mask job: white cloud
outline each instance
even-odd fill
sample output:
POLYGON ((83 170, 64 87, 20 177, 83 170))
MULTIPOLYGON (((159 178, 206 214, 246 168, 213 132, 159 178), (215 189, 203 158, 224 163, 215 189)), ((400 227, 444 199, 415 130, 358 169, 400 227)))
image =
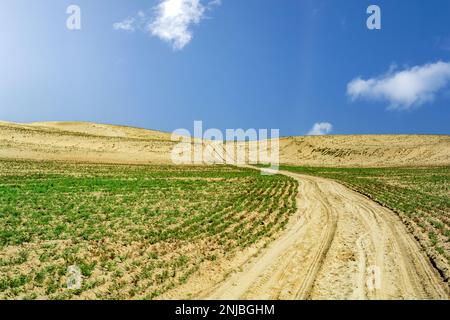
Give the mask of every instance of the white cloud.
POLYGON ((363 99, 378 101, 388 101, 390 109, 406 110, 414 106, 419 106, 433 101, 438 92, 446 87, 450 84, 450 63, 439 61, 435 63, 431 63, 420 66, 415 66, 411 68, 396 72, 391 69, 387 74, 366 80, 359 78, 352 80, 347 87, 347 94, 352 100, 363 99))
POLYGON ((118 30, 131 31, 135 31, 135 19, 133 18, 127 18, 123 20, 123 21, 115 23, 113 25, 114 30, 118 30))
POLYGON ((135 18, 128 18, 113 25, 114 30, 121 30, 132 31, 139 30, 150 33, 152 36, 156 36, 162 40, 171 44, 174 50, 181 50, 192 40, 193 36, 192 26, 199 24, 205 17, 206 12, 213 9, 221 4, 221 0, 210 0, 206 5, 202 4, 201 0, 160 0, 159 4, 153 8, 153 13, 150 18, 141 10, 135 18))
POLYGON ((333 129, 333 125, 330 123, 326 122, 322 122, 320 123, 315 123, 314 125, 308 133, 307 135, 324 135, 329 134, 333 129))
POLYGON ((174 50, 178 50, 182 49, 191 41, 193 36, 191 26, 199 23, 204 15, 205 7, 201 4, 199 0, 163 0, 156 8, 156 18, 148 27, 151 34, 158 37, 162 40, 171 43, 174 50))
POLYGON ((214 6, 218 6, 222 4, 222 0, 212 0, 208 3, 208 7, 212 9, 214 6))

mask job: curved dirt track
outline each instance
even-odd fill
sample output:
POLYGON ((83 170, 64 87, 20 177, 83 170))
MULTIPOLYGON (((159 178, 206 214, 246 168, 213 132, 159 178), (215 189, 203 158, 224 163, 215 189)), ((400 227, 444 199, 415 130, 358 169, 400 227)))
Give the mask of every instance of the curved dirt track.
POLYGON ((242 267, 242 271, 234 274, 200 297, 209 299, 449 299, 448 287, 441 279, 417 243, 408 232, 398 217, 391 211, 333 181, 286 172, 282 173, 299 180, 298 210, 281 237, 276 240, 255 260, 242 267))

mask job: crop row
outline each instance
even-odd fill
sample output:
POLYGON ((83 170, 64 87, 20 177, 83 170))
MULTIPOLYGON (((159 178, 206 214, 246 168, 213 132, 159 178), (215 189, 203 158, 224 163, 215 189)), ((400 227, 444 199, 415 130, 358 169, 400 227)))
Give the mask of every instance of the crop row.
POLYGON ((227 166, 113 165, 81 164, 58 162, 4 161, 0 161, 0 298, 43 298, 60 299, 75 298, 139 298, 151 299, 185 282, 207 262, 216 263, 231 256, 243 248, 268 239, 285 225, 296 207, 297 181, 281 175, 263 176, 258 171, 227 166), (82 288, 75 290, 67 288, 68 266, 77 266, 82 273, 82 288))
POLYGON ((438 261, 442 270, 450 270, 450 167, 410 168, 323 168, 286 166, 282 169, 334 179, 382 204, 398 213, 404 222, 408 225, 432 259, 438 261))

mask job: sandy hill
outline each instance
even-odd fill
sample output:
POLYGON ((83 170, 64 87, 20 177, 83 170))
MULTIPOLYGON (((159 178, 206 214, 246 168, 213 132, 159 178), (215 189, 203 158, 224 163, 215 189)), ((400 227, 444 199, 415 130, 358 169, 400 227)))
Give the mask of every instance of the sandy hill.
POLYGON ((167 133, 158 131, 139 128, 123 126, 101 124, 85 122, 35 122, 30 124, 30 126, 46 129, 56 129, 60 131, 72 132, 105 137, 134 138, 138 139, 157 140, 170 140, 170 133, 167 133))
POLYGON ((82 122, 57 122, 22 124, 0 122, 0 158, 67 160, 98 162, 127 163, 170 163, 170 153, 175 143, 171 141, 169 133, 129 127, 82 122))
POLYGON ((282 163, 301 165, 324 166, 417 166, 440 165, 450 165, 450 135, 360 135, 342 136, 316 136, 283 138, 280 142, 280 157, 282 163))
MULTIPOLYGON (((171 163, 170 154, 176 142, 171 141, 171 134, 163 132, 129 127, 82 122, 43 122, 23 124, 0 122, 0 158, 69 160, 99 162, 134 163, 171 163)), ((306 137, 289 137, 280 139, 280 158, 282 163, 300 165, 329 166, 407 166, 450 165, 450 135, 366 135, 364 136, 328 136, 306 137)))

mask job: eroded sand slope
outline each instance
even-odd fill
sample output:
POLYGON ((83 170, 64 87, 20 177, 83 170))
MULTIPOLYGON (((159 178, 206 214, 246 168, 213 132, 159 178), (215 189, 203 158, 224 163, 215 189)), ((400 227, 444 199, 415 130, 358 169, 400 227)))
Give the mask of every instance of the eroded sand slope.
POLYGON ((145 163, 169 163, 171 150, 176 142, 171 141, 170 134, 156 131, 121 126, 105 125, 92 123, 66 122, 19 124, 0 122, 0 158, 27 159, 70 160, 92 162, 145 163))
MULTIPOLYGON (((0 122, 0 157, 5 158, 72 160, 100 162, 151 163, 171 163, 171 150, 177 142, 172 141, 169 133, 137 128, 82 122, 51 122, 24 124, 0 122)), ((363 167, 380 166, 405 166, 450 165, 450 135, 364 135, 358 136, 288 137, 280 139, 280 163, 297 165, 363 167)))
POLYGON ((370 167, 377 166, 389 167, 394 166, 409 166, 446 165, 450 164, 450 136, 440 135, 363 135, 343 136, 327 136, 291 137, 280 139, 280 162, 286 164, 320 166, 370 167))

